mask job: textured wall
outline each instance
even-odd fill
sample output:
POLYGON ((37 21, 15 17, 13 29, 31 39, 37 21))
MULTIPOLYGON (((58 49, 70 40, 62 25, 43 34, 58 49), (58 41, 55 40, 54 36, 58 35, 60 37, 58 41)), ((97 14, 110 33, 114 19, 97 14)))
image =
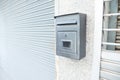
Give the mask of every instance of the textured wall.
POLYGON ((91 74, 92 65, 93 44, 93 39, 94 23, 94 0, 56 0, 56 3, 55 8, 56 6, 55 15, 57 15, 76 12, 86 13, 87 15, 87 44, 86 48, 87 50, 86 57, 83 59, 79 61, 66 58, 62 57, 56 56, 56 60, 57 72, 57 79, 60 80, 90 80, 91 74))

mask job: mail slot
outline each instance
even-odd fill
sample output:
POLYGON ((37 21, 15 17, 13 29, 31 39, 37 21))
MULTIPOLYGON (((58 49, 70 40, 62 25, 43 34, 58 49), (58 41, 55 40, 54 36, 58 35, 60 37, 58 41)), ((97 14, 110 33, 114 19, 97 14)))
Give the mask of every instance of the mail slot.
POLYGON ((83 58, 84 56, 85 58, 86 52, 86 15, 81 13, 74 13, 70 14, 67 14, 63 15, 55 16, 56 32, 56 53, 58 56, 62 56, 70 58, 79 60, 83 58))
POLYGON ((71 46, 71 42, 69 41, 62 41, 63 45, 63 47, 70 48, 71 46))

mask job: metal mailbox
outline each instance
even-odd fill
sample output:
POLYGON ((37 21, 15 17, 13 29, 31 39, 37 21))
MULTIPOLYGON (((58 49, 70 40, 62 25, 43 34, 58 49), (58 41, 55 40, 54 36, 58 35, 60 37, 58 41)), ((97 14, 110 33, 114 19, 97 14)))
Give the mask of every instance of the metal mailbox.
POLYGON ((85 58, 86 52, 86 15, 81 13, 71 13, 73 14, 68 14, 57 16, 55 16, 56 32, 56 53, 57 55, 66 57, 79 60, 83 58, 84 56, 85 58))

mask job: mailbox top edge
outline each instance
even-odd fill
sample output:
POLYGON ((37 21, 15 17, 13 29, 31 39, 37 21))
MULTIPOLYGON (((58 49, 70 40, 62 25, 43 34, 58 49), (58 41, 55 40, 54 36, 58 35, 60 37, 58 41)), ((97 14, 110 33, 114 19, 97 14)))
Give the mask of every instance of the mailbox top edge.
POLYGON ((65 16, 72 15, 78 15, 82 14, 86 15, 87 14, 76 12, 78 13, 73 13, 65 14, 54 16, 54 18, 65 16))

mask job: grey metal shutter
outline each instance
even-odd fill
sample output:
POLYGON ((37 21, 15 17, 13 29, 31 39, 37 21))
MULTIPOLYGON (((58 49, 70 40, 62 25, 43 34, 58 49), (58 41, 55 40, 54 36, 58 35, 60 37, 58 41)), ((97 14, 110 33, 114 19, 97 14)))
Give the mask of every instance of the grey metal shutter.
POLYGON ((7 74, 6 77, 9 77, 9 80, 55 80, 55 37, 54 18, 54 1, 52 0, 1 0, 0 3, 0 16, 1 14, 3 18, 2 18, 4 26, 4 35, 0 37, 3 37, 5 42, 5 52, 4 54, 7 56, 2 60, 2 64, 4 69, 7 74))

